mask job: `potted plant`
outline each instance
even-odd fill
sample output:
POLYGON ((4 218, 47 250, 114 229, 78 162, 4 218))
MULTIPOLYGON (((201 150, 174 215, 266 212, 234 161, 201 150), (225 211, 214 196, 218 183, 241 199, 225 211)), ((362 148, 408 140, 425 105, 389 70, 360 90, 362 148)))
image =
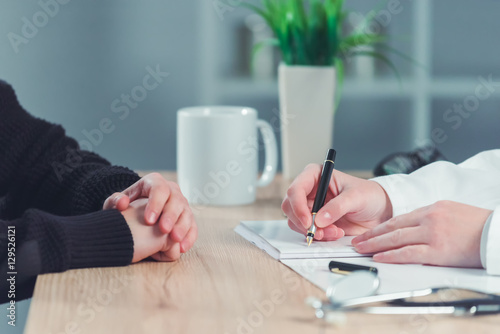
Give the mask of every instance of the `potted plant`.
POLYGON ((320 159, 332 144, 334 116, 335 107, 340 98, 343 76, 343 62, 346 58, 357 55, 373 56, 386 62, 394 69, 389 60, 381 54, 362 47, 384 42, 384 36, 365 32, 365 28, 372 18, 369 14, 363 25, 359 26, 346 36, 342 35, 342 24, 347 14, 343 9, 344 0, 262 0, 262 8, 248 3, 242 4, 262 16, 274 33, 274 38, 260 42, 254 46, 254 53, 264 46, 271 45, 279 47, 282 58, 278 73, 280 107, 282 120, 281 125, 282 164, 284 178, 293 178, 301 172, 307 163, 320 159))

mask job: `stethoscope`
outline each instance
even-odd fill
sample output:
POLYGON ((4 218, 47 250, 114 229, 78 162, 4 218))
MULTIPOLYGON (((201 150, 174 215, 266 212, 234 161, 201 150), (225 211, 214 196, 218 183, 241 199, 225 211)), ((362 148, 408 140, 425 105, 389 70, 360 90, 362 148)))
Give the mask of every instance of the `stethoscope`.
POLYGON ((423 314, 465 316, 496 314, 500 313, 500 296, 467 289, 448 287, 431 288, 384 294, 376 294, 380 284, 380 280, 376 273, 365 271, 356 271, 337 281, 326 290, 327 301, 312 297, 307 299, 307 304, 313 307, 317 318, 328 320, 329 315, 347 312, 353 312, 373 314, 423 314), (475 297, 458 299, 449 298, 457 295, 461 296, 469 294, 475 297), (419 297, 425 297, 432 296, 432 301, 418 301, 419 297), (388 306, 369 306, 372 304, 385 302, 388 306))

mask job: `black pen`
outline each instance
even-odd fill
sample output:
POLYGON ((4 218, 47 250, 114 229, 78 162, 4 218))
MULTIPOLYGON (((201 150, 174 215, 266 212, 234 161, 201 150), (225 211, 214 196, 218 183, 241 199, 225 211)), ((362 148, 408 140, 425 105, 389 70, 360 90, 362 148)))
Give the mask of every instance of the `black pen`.
POLYGON ((327 153, 326 158, 324 162, 318 187, 312 210, 312 223, 310 228, 307 233, 306 240, 309 247, 312 242, 316 233, 315 218, 316 214, 321 208, 324 204, 331 177, 334 167, 336 152, 334 149, 329 149, 327 153))
POLYGON ((351 272, 358 271, 368 271, 377 274, 378 272, 377 268, 373 267, 359 265, 355 264, 345 263, 341 262, 331 261, 329 264, 329 270, 334 273, 341 274, 350 274, 351 272))

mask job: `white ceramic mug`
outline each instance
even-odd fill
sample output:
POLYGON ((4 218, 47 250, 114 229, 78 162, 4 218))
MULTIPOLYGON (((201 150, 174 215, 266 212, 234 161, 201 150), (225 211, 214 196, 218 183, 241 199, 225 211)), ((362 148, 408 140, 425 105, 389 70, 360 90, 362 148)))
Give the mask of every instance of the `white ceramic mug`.
POLYGON ((177 167, 178 181, 182 192, 190 203, 212 205, 240 205, 254 202, 256 195, 256 187, 267 186, 274 178, 278 162, 276 139, 272 128, 268 122, 258 119, 256 110, 248 107, 214 106, 194 107, 180 109, 177 114, 177 167), (257 128, 261 132, 265 148, 265 166, 262 176, 258 179, 258 162, 259 150, 257 136, 257 128))

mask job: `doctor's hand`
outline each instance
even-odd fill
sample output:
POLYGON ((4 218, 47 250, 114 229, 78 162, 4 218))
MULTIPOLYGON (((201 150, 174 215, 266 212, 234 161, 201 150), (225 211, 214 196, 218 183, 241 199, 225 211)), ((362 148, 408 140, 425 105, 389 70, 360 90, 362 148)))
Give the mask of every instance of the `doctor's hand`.
POLYGON ((117 209, 122 212, 127 209, 132 202, 141 198, 147 198, 148 201, 143 212, 145 224, 152 225, 158 223, 161 232, 168 235, 174 241, 180 243, 181 249, 183 253, 190 249, 194 243, 197 237, 197 226, 192 212, 187 201, 181 192, 179 187, 175 182, 167 181, 160 173, 150 173, 143 177, 138 181, 123 191, 115 193, 108 197, 104 203, 103 209, 117 209))
MULTIPOLYGON (((392 205, 385 191, 378 183, 354 177, 335 170, 334 169, 323 208, 318 211, 314 222, 318 228, 314 238, 318 240, 335 240, 347 235, 359 235, 392 217, 392 205)), ((295 231, 305 235, 312 222, 311 212, 322 168, 320 165, 312 164, 307 166, 304 170, 292 183, 282 204, 282 209, 288 218, 288 225, 295 231)))
POLYGON ((181 252, 181 244, 173 239, 170 235, 162 232, 159 224, 150 225, 145 222, 144 217, 144 213, 147 207, 148 199, 140 199, 130 203, 129 207, 121 212, 130 228, 134 244, 134 250, 132 264, 151 256, 154 259, 158 261, 174 261, 180 258, 181 252))
POLYGON ((361 253, 376 253, 373 257, 374 261, 389 263, 415 263, 446 266, 471 267, 481 267, 480 252, 480 246, 482 231, 485 223, 492 211, 451 201, 439 201, 432 205, 418 209, 410 213, 395 217, 365 233, 353 239, 353 244, 356 250, 361 253))

